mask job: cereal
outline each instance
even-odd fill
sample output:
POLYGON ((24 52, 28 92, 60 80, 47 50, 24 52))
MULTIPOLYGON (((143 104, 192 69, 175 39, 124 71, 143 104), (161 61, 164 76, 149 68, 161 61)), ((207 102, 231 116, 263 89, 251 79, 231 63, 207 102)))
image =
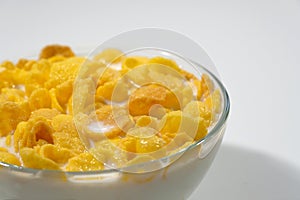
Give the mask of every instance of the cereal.
POLYGON ((60 84, 64 83, 66 81, 70 81, 68 80, 74 81, 75 78, 77 74, 78 69, 80 66, 85 60, 84 58, 78 57, 72 57, 60 62, 56 62, 52 64, 49 76, 49 80, 45 83, 45 87, 48 88, 53 88, 60 84))
POLYGON ((170 67, 175 70, 178 71, 180 71, 180 69, 178 65, 172 60, 166 58, 160 57, 153 57, 155 58, 151 58, 149 61, 149 63, 153 63, 162 65, 170 67))
POLYGON ((204 119, 206 121, 207 127, 209 126, 212 120, 212 110, 211 106, 207 105, 208 104, 201 101, 192 101, 186 105, 183 111, 186 114, 192 117, 193 118, 200 117, 204 119))
POLYGON ((51 106, 51 98, 48 90, 44 88, 39 88, 35 90, 34 90, 31 94, 28 101, 29 101, 29 106, 32 111, 37 110, 41 108, 50 108, 51 106))
POLYGON ((174 93, 166 88, 162 86, 154 84, 152 84, 137 89, 133 92, 129 101, 129 108, 130 114, 134 116, 139 115, 148 115, 151 107, 156 104, 161 105, 167 108, 171 108, 178 109, 180 106, 178 101, 174 93))
POLYGON ((121 167, 123 166, 128 162, 126 153, 120 148, 117 147, 116 144, 119 144, 119 140, 102 140, 104 141, 100 141, 95 144, 95 148, 92 148, 91 151, 96 157, 97 159, 103 163, 108 163, 112 166, 117 167, 121 167))
POLYGON ((29 110, 27 110, 26 105, 22 104, 18 104, 10 101, 6 101, 0 104, 0 136, 5 136, 13 132, 17 126, 19 122, 26 121, 29 117, 29 110))
POLYGON ((136 120, 136 126, 143 127, 150 127, 156 129, 157 129, 158 125, 158 120, 154 117, 149 116, 145 115, 141 115, 143 116, 138 116, 136 120))
POLYGON ((94 60, 107 63, 117 63, 121 61, 123 53, 119 50, 117 49, 109 48, 102 51, 102 52, 94 57, 94 60))
POLYGON ((62 105, 64 105, 68 103, 70 97, 71 97, 73 90, 73 81, 71 80, 67 80, 69 81, 66 81, 62 83, 57 86, 55 91, 56 93, 56 95, 55 95, 59 104, 62 105))
POLYGON ((221 95, 208 75, 202 74, 200 79, 183 69, 173 60, 162 57, 125 56, 119 49, 106 49, 91 60, 83 57, 76 56, 68 46, 49 45, 42 50, 38 60, 21 59, 15 64, 9 61, 1 62, 0 67, 0 135, 4 140, 3 147, 0 147, 0 161, 14 165, 37 169, 76 171, 86 171, 103 170, 107 166, 119 168, 150 161, 175 153, 206 136, 208 128, 213 124, 216 118, 221 111, 221 95))
POLYGON ((41 156, 46 158, 50 159, 59 164, 63 164, 67 163, 69 159, 75 156, 75 154, 68 149, 64 148, 61 148, 51 144, 44 144, 46 145, 42 145, 39 152, 41 156))
POLYGON ((0 151, 0 162, 3 162, 8 163, 14 165, 20 166, 21 164, 18 158, 14 155, 10 153, 4 151, 0 151))
POLYGON ((11 135, 7 135, 5 141, 6 146, 9 146, 7 147, 11 146, 12 142, 12 135, 10 134, 11 135))
POLYGON ((195 139, 193 140, 198 140, 202 138, 206 135, 207 131, 207 128, 204 122, 203 118, 199 117, 197 118, 193 118, 185 114, 180 111, 174 111, 167 113, 162 120, 160 124, 161 129, 160 131, 162 134, 167 133, 178 133, 183 132, 187 133, 191 137, 195 139))
POLYGON ((18 90, 20 89, 10 88, 3 88, 1 91, 0 98, 0 102, 2 102, 6 101, 20 103, 24 101, 25 99, 24 100, 25 95, 24 91, 18 90))
POLYGON ((53 128, 55 132, 53 134, 53 144, 61 148, 66 148, 77 154, 80 153, 84 152, 85 148, 80 139, 74 124, 73 125, 73 120, 72 116, 63 114, 62 114, 55 116, 52 120, 52 128, 53 128))
POLYGON ((37 152, 34 149, 25 147, 27 148, 25 148, 21 149, 20 154, 20 156, 22 160, 25 167, 36 169, 45 169, 54 170, 58 170, 60 169, 59 165, 50 159, 43 157, 37 152))
POLYGON ((57 89, 53 88, 49 90, 49 92, 51 103, 51 108, 54 109, 58 110, 59 112, 64 113, 65 111, 65 109, 59 104, 56 94, 56 90, 57 89))
POLYGON ((202 98, 206 98, 213 90, 214 86, 212 81, 211 80, 208 75, 204 74, 203 74, 201 78, 201 84, 202 98))
POLYGON ((83 153, 75 157, 70 159, 66 167, 66 170, 69 171, 90 171, 101 170, 104 168, 103 163, 94 158, 92 154, 85 152, 87 153, 83 153))
POLYGON ((23 122, 19 123, 14 134, 14 147, 16 152, 19 152, 22 148, 26 147, 30 147, 31 148, 35 146, 40 139, 41 139, 48 142, 46 143, 53 143, 53 130, 49 120, 43 117, 35 117, 37 118, 32 118, 25 122, 23 122))
POLYGON ((52 119, 56 116, 60 114, 60 112, 58 110, 54 109, 45 108, 41 108, 41 109, 36 110, 31 113, 30 118, 43 117, 50 120, 52 119))
POLYGON ((44 47, 41 52, 39 58, 41 59, 45 58, 49 58, 60 55, 66 57, 73 57, 74 55, 73 51, 67 46, 57 45, 49 45, 45 47, 44 47))
POLYGON ((138 56, 134 57, 127 57, 123 60, 122 64, 122 68, 126 70, 132 69, 141 65, 148 63, 149 59, 150 58, 145 57, 138 56))
POLYGON ((8 152, 8 150, 6 148, 2 147, 0 147, 0 151, 4 152, 8 152))

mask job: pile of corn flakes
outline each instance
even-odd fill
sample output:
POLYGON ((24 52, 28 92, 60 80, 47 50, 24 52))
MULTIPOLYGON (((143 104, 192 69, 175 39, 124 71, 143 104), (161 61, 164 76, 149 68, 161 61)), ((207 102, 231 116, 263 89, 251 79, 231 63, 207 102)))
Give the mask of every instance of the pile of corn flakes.
POLYGON ((214 85, 207 74, 203 74, 200 79, 179 67, 176 62, 166 58, 158 57, 125 56, 118 49, 106 49, 91 60, 84 57, 76 56, 69 47, 58 45, 45 46, 37 60, 29 59, 21 59, 15 64, 9 61, 1 62, 0 70, 0 161, 14 165, 37 169, 42 169, 72 171, 88 171, 105 169, 105 163, 110 163, 117 168, 159 158, 173 153, 197 140, 206 136, 209 128, 220 111, 221 98, 219 90, 214 89, 214 85), (119 69, 108 67, 110 64, 119 65, 119 69), (88 97, 93 86, 95 91, 91 98, 88 97), (80 126, 75 125, 76 120, 80 121, 80 126), (83 69, 84 64, 89 67, 83 69))

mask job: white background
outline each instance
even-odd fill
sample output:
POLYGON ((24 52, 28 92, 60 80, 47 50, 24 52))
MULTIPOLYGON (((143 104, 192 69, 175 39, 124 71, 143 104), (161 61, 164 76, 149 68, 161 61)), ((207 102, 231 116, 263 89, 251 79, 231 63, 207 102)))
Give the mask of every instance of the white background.
POLYGON ((58 43, 74 46, 96 46, 105 40, 121 32, 142 27, 155 27, 168 28, 182 33, 190 37, 203 46, 215 63, 229 92, 232 104, 232 109, 227 130, 222 147, 211 169, 190 200, 205 199, 252 199, 272 200, 277 199, 300 199, 300 133, 299 129, 300 81, 300 4, 300 0, 272 1, 173 1, 98 1, 15 1, 1 0, 0 5, 0 60, 11 59, 36 53, 46 44, 58 43))

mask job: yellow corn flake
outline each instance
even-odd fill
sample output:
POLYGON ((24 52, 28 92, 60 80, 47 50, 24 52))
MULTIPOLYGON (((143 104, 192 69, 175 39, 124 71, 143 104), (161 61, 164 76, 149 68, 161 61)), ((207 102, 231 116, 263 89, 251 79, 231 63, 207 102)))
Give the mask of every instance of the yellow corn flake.
POLYGON ((34 148, 39 146, 40 147, 44 145, 49 144, 49 142, 43 139, 38 139, 37 143, 36 141, 36 146, 34 146, 34 148))
POLYGON ((151 58, 148 63, 154 64, 158 64, 170 67, 177 71, 180 71, 180 69, 178 65, 173 60, 161 57, 153 57, 155 58, 151 58))
POLYGON ((205 98, 209 96, 212 92, 214 88, 214 86, 213 82, 209 77, 207 74, 203 74, 201 77, 201 84, 202 98, 205 98))
POLYGON ((162 134, 167 133, 177 133, 184 132, 188 134, 188 135, 196 140, 198 140, 206 136, 207 132, 207 127, 205 121, 201 117, 195 118, 193 118, 189 116, 184 114, 180 111, 173 111, 168 113, 163 117, 163 118, 160 123, 160 127, 161 127, 160 131, 162 134))
POLYGON ((30 73, 30 71, 27 71, 22 69, 16 68, 13 72, 12 79, 12 83, 15 85, 24 85, 26 83, 26 79, 27 79, 30 73))
POLYGON ((52 125, 53 129, 57 132, 63 132, 63 131, 67 132, 73 136, 76 136, 77 134, 76 128, 73 121, 73 117, 70 115, 62 114, 58 114, 60 115, 56 115, 52 120, 52 125))
POLYGON ((164 140, 156 135, 148 138, 140 138, 137 140, 136 147, 136 152, 139 153, 151 153, 156 152, 162 149, 165 145, 166 144, 164 140))
POLYGON ((56 93, 56 89, 54 88, 53 88, 49 90, 49 93, 51 101, 51 108, 53 109, 57 109, 59 112, 64 113, 65 113, 65 109, 60 105, 57 99, 56 93))
POLYGON ((96 95, 97 96, 103 97, 104 99, 111 100, 114 89, 116 85, 116 81, 109 81, 111 82, 107 82, 102 85, 101 85, 97 88, 96 95))
POLYGON ((5 61, 1 63, 0 66, 0 67, 4 67, 6 69, 12 70, 16 67, 15 66, 11 61, 5 61))
POLYGON ((0 162, 3 162, 14 165, 21 166, 21 164, 18 158, 14 155, 10 153, 4 151, 0 151, 0 162))
POLYGON ((71 134, 68 132, 55 132, 54 134, 53 132, 53 137, 54 145, 55 145, 61 148, 66 148, 70 150, 76 154, 77 154, 81 153, 85 151, 85 147, 82 142, 79 136, 75 137, 71 134))
POLYGON ((141 65, 146 64, 149 60, 150 59, 146 57, 136 56, 134 57, 127 57, 124 59, 123 60, 122 65, 122 69, 126 70, 131 69, 132 69, 141 65))
POLYGON ((42 60, 38 62, 33 64, 31 70, 29 71, 19 70, 20 73, 19 76, 20 83, 18 84, 36 84, 42 87, 43 87, 45 82, 49 79, 49 74, 51 66, 51 64, 46 60, 42 60))
POLYGON ((198 79, 194 79, 192 82, 195 87, 195 88, 197 91, 196 96, 199 101, 201 99, 203 94, 201 81, 198 79))
POLYGON ((161 133, 177 133, 179 130, 180 125, 182 122, 181 123, 182 118, 182 114, 181 111, 172 111, 174 112, 170 112, 165 115, 160 122, 159 126, 160 126, 161 129, 160 130, 161 133))
MULTIPOLYGON (((20 122, 17 127, 14 133, 14 148, 16 152, 19 152, 20 148, 26 146, 24 145, 28 142, 25 142, 25 137, 24 137, 26 133, 24 132, 26 132, 27 124, 29 122, 20 122)), ((34 146, 34 144, 30 145, 33 146, 34 146)))
POLYGON ((128 137, 122 138, 120 141, 120 145, 119 143, 120 148, 128 152, 132 152, 135 153, 136 151, 136 142, 137 142, 136 138, 131 136, 126 136, 128 137))
POLYGON ((55 109, 46 108, 42 108, 37 110, 36 110, 31 113, 30 118, 43 117, 50 120, 54 118, 56 116, 60 114, 60 112, 59 111, 55 109))
POLYGON ((143 127, 150 127, 156 129, 158 128, 158 120, 155 118, 150 116, 144 115, 140 116, 138 116, 136 120, 136 126, 143 127))
POLYGON ((188 72, 182 69, 180 69, 180 73, 183 74, 181 75, 185 77, 185 79, 190 80, 198 80, 196 76, 191 73, 188 72))
POLYGON ((96 93, 96 97, 102 97, 102 98, 116 102, 120 102, 125 101, 128 97, 128 88, 126 84, 124 82, 116 80, 114 80, 112 81, 106 82, 98 87, 96 93))
POLYGON ((60 62, 57 62, 52 64, 49 76, 49 80, 45 83, 45 87, 48 88, 52 88, 57 86, 58 85, 70 80, 74 81, 77 74, 77 72, 79 68, 83 63, 85 60, 85 58, 77 57, 72 57, 60 62))
POLYGON ((70 151, 71 150, 65 148, 61 148, 51 144, 46 144, 42 146, 41 147, 39 152, 41 156, 46 158, 50 159, 59 164, 63 164, 67 163, 69 159, 75 156, 75 154, 70 151))
POLYGON ((37 63, 36 62, 35 60, 30 60, 22 58, 20 59, 19 59, 16 65, 17 68, 26 70, 27 71, 31 69, 33 64, 37 63))
POLYGON ((149 73, 152 71, 149 69, 149 65, 148 64, 146 65, 142 65, 139 67, 137 67, 132 70, 124 70, 123 68, 122 72, 124 76, 124 77, 128 79, 136 85, 143 85, 152 81, 150 80, 149 76, 149 73))
POLYGON ((8 152, 8 150, 6 148, 2 147, 0 147, 0 151, 4 152, 8 152))
POLYGON ((72 151, 77 154, 85 151, 85 147, 82 143, 80 139, 73 121, 73 116, 61 114, 56 116, 52 119, 52 126, 55 131, 55 133, 53 133, 53 137, 54 145, 55 145, 62 148, 66 148, 72 151))
POLYGON ((74 113, 82 112, 83 111, 90 111, 94 109, 94 104, 95 96, 90 94, 95 92, 95 85, 94 81, 90 78, 84 78, 86 79, 81 79, 77 80, 75 85, 74 86, 74 92, 72 96, 73 100, 73 109, 74 113))
POLYGON ((50 58, 56 56, 72 57, 75 56, 74 52, 72 51, 70 47, 61 45, 54 44, 56 45, 49 45, 44 47, 41 51, 39 57, 41 59, 46 58, 50 58))
POLYGON ((64 105, 68 103, 70 97, 71 97, 73 90, 73 81, 71 80, 64 82, 56 87, 56 95, 57 101, 58 101, 60 105, 64 105))
POLYGON ((151 107, 156 104, 161 105, 167 108, 172 108, 176 109, 180 107, 178 100, 176 96, 173 92, 162 86, 154 84, 151 84, 137 89, 133 92, 129 100, 129 108, 130 114, 135 116, 138 115, 148 115, 151 107))
POLYGON ((48 78, 49 80, 49 76, 52 66, 52 65, 48 60, 44 59, 37 61, 36 63, 32 65, 31 69, 31 73, 34 72, 39 72, 41 73, 41 77, 39 78, 42 78, 45 82, 48 78))
POLYGON ((106 63, 117 63, 121 61, 123 56, 123 55, 122 51, 121 51, 117 49, 112 48, 108 48, 104 50, 93 58, 94 60, 106 63))
POLYGON ((38 117, 30 119, 26 122, 22 122, 18 124, 17 128, 14 134, 14 147, 16 152, 19 152, 19 150, 25 147, 30 147, 30 148, 34 147, 37 143, 38 140, 42 139, 48 142, 49 143, 53 143, 53 137, 52 139, 53 130, 50 123, 46 118, 42 117, 38 117))
POLYGON ((58 62, 60 62, 66 60, 66 57, 65 57, 61 55, 58 55, 48 58, 48 61, 52 64, 58 62))
POLYGON ((0 98, 0 102, 7 101, 15 102, 17 103, 21 102, 25 100, 24 97, 25 99, 25 93, 21 90, 13 88, 2 88, 0 95, 1 96, 0 98))
POLYGON ((5 141, 6 146, 11 146, 12 140, 12 135, 10 134, 11 135, 7 135, 5 141))
POLYGON ((204 102, 205 104, 208 108, 213 110, 213 113, 219 113, 221 110, 221 95, 219 90, 215 90, 212 94, 213 95, 210 95, 206 98, 204 102))
POLYGON ((14 85, 13 79, 14 75, 14 72, 15 74, 14 70, 11 70, 7 69, 4 67, 0 65, 0 81, 1 79, 0 86, 0 90, 1 88, 10 87, 14 85))
POLYGON ((28 101, 29 101, 29 103, 30 109, 34 111, 35 110, 42 108, 50 108, 51 106, 51 98, 48 90, 44 88, 40 88, 35 90, 31 93, 31 94, 28 101))
POLYGON ((20 150, 20 155, 22 160, 25 167, 36 169, 41 169, 56 170, 60 170, 60 169, 59 165, 50 159, 43 157, 37 153, 34 149, 25 147, 20 150))
POLYGON ((169 147, 170 145, 170 144, 174 139, 177 134, 178 134, 180 133, 175 133, 165 132, 161 134, 161 137, 165 142, 169 147))
POLYGON ((13 102, 7 101, 0 104, 0 136, 5 136, 13 132, 17 126, 19 122, 27 120, 29 117, 30 112, 26 109, 26 105, 24 104, 18 104, 13 102))
POLYGON ((104 165, 96 159, 94 157, 92 154, 86 152, 84 153, 78 155, 78 156, 71 158, 66 166, 66 170, 69 171, 91 171, 102 170, 104 169, 104 165))
POLYGON ((100 108, 95 111, 96 119, 101 122, 105 126, 111 126, 111 130, 105 132, 114 132, 114 134, 118 134, 122 135, 123 134, 122 130, 125 131, 134 126, 134 122, 132 118, 128 113, 128 112, 125 108, 121 107, 114 107, 110 105, 102 105, 100 108))
POLYGON ((126 137, 122 139, 121 140, 122 145, 123 149, 125 146, 125 150, 132 152, 141 153, 152 153, 157 151, 161 149, 165 145, 165 141, 161 138, 156 135, 158 133, 155 129, 148 127, 136 127, 129 130, 126 137))
POLYGON ((32 83, 26 83, 25 86, 25 92, 27 97, 31 97, 30 96, 34 90, 41 88, 42 88, 42 86, 38 84, 32 83))
POLYGON ((110 165, 116 167, 120 167, 124 166, 127 162, 127 156, 125 152, 119 147, 116 145, 120 144, 120 139, 110 140, 106 140, 108 139, 97 142, 95 145, 95 147, 90 150, 97 159, 103 163, 110 163, 110 165))
POLYGON ((103 85, 108 82, 112 82, 111 81, 119 79, 121 77, 121 73, 118 71, 114 69, 110 68, 103 68, 103 70, 101 74, 100 75, 98 82, 98 86, 103 85))
POLYGON ((192 101, 186 105, 183 111, 183 113, 184 113, 192 117, 193 118, 201 117, 202 118, 206 121, 207 127, 211 124, 212 120, 212 112, 213 112, 210 106, 206 105, 204 102, 198 101, 192 101))

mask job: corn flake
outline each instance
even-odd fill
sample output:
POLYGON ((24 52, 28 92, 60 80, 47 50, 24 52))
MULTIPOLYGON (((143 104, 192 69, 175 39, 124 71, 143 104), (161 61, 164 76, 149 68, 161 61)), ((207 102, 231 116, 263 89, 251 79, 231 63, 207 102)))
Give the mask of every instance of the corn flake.
POLYGON ((25 104, 18 104, 13 102, 7 101, 0 104, 0 136, 5 136, 14 131, 17 126, 19 122, 24 121, 28 119, 30 113, 25 104))
POLYGON ((22 160, 25 167, 36 169, 41 169, 56 170, 60 170, 60 169, 59 165, 50 159, 43 157, 37 152, 34 149, 25 147, 26 148, 21 149, 20 152, 20 156, 22 160))
POLYGON ((108 63, 116 63, 120 62, 123 56, 121 55, 123 55, 122 51, 121 51, 117 49, 110 48, 103 50, 101 53, 97 54, 94 58, 94 60, 101 62, 108 63))
POLYGON ((42 108, 37 110, 36 110, 31 113, 30 118, 43 117, 50 120, 54 118, 56 116, 60 114, 60 112, 59 111, 55 109, 46 108, 42 108))
POLYGON ((41 108, 51 108, 51 98, 48 90, 44 88, 41 88, 34 90, 31 94, 28 101, 29 101, 29 104, 30 108, 32 111, 37 110, 41 108))
POLYGON ((161 105, 167 108, 172 108, 176 109, 180 107, 178 100, 176 96, 173 92, 162 86, 154 84, 152 84, 137 89, 133 92, 130 98, 129 103, 129 108, 130 114, 135 116, 138 115, 148 115, 151 107, 156 104, 161 105))
POLYGON ((50 58, 56 56, 72 57, 75 56, 75 55, 71 49, 71 48, 67 46, 57 45, 49 45, 45 47, 44 47, 41 52, 39 56, 40 59, 46 58, 50 58))
POLYGON ((170 67, 177 71, 180 71, 180 69, 178 65, 173 60, 161 57, 154 57, 150 59, 148 63, 157 64, 158 64, 170 67))
POLYGON ((69 159, 75 156, 75 154, 68 149, 64 148, 61 148, 51 144, 46 144, 42 146, 41 147, 39 153, 41 156, 46 158, 50 159, 59 164, 63 164, 67 163, 69 159))
POLYGON ((69 171, 89 171, 102 170, 104 169, 104 165, 96 159, 94 157, 92 154, 86 152, 84 153, 78 155, 78 156, 71 158, 66 166, 66 170, 69 171))
POLYGON ((18 124, 17 128, 14 134, 14 147, 16 152, 19 152, 22 148, 26 147, 30 147, 31 148, 35 146, 40 139, 47 141, 49 143, 53 143, 53 139, 52 134, 53 134, 53 130, 50 123, 46 118, 42 117, 35 117, 37 118, 32 118, 26 122, 22 122, 18 124))
POLYGON ((14 165, 21 166, 21 164, 18 158, 14 155, 10 153, 4 151, 0 151, 0 162, 3 162, 14 165))
POLYGON ((122 68, 125 70, 133 69, 134 68, 147 63, 149 60, 150 59, 146 57, 136 56, 134 57, 127 57, 123 60, 122 64, 122 68))

